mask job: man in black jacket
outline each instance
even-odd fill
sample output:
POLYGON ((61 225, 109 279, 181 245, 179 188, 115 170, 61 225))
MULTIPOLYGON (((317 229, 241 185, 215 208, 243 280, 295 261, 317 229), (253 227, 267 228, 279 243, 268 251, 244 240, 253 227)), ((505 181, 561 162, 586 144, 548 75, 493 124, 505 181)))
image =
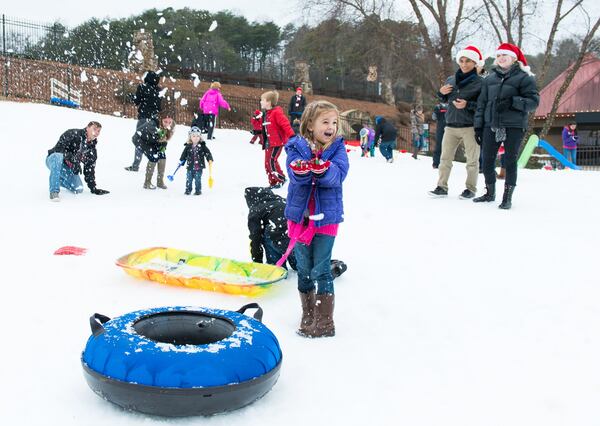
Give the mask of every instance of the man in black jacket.
POLYGON ((460 199, 472 199, 476 196, 479 165, 480 143, 477 139, 474 127, 474 117, 478 99, 482 85, 482 77, 478 75, 477 67, 483 66, 484 62, 480 51, 474 46, 468 46, 457 53, 456 58, 459 68, 454 75, 449 77, 438 93, 440 100, 448 103, 448 109, 446 113, 446 124, 444 132, 437 187, 428 194, 433 197, 446 197, 448 193, 448 183, 456 151, 460 145, 464 146, 467 173, 466 188, 460 195, 460 199))
MULTIPOLYGON (((154 121, 158 126, 158 116, 161 109, 160 91, 163 90, 158 86, 159 80, 158 74, 152 71, 148 71, 144 77, 144 83, 138 86, 133 100, 138 109, 138 121, 136 127, 136 134, 148 121, 154 121)), ((140 163, 142 159, 142 151, 135 145, 135 152, 134 161, 131 166, 125 167, 125 170, 132 171, 138 171, 140 163)))
MULTIPOLYGON (((287 221, 284 215, 286 200, 272 192, 271 188, 255 187, 247 187, 245 191, 245 198, 249 208, 248 221, 248 226, 250 233, 250 246, 252 262, 263 263, 263 257, 266 257, 266 263, 274 265, 284 254, 290 242, 287 232, 287 221)), ((330 267, 334 278, 338 277, 348 269, 343 261, 332 259, 330 267)), ((296 260, 293 250, 288 257, 287 262, 293 270, 296 270, 296 260)))
POLYGON ((70 191, 77 194, 83 192, 83 187, 80 176, 81 170, 81 164, 83 164, 83 172, 86 183, 93 194, 100 195, 109 193, 109 191, 97 188, 95 178, 95 166, 97 158, 96 143, 102 127, 100 123, 92 121, 84 129, 71 129, 64 132, 55 146, 49 150, 46 160, 46 164, 50 171, 50 200, 59 201, 60 186, 64 187, 70 191))
POLYGON ((303 88, 299 87, 296 89, 296 93, 290 100, 288 112, 290 119, 290 125, 292 125, 295 119, 301 120, 302 115, 304 111, 306 104, 306 99, 302 93, 302 89, 303 88))
MULTIPOLYGON (((279 260, 286 250, 289 243, 289 238, 287 235, 287 222, 284 215, 285 205, 285 199, 273 193, 270 188, 254 187, 249 187, 245 189, 245 198, 249 208, 248 221, 248 228, 250 232, 250 247, 252 260, 259 263, 263 263, 263 257, 266 257, 266 263, 270 264, 274 264, 279 260)), ((296 263, 293 251, 287 260, 291 268, 296 270, 296 263)))

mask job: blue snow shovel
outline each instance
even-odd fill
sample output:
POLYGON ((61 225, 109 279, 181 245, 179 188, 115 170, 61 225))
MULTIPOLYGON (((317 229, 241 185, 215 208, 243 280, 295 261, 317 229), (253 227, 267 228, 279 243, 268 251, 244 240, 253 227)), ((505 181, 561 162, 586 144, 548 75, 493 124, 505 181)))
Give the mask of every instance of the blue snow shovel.
POLYGON ((172 175, 168 175, 167 178, 169 181, 173 181, 174 180, 174 176, 179 169, 184 163, 179 163, 179 164, 175 170, 172 175))

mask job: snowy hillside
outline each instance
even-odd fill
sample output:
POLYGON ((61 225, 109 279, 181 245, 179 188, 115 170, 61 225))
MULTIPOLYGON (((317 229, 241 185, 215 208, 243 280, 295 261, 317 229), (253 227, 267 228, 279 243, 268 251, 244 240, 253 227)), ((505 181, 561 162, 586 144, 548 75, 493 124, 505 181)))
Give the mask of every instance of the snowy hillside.
MULTIPOLYGON (((0 320, 3 339, 0 364, 2 417, 4 425, 238 425, 407 425, 414 426, 597 425, 600 394, 600 292, 597 263, 600 174, 591 172, 521 170, 510 212, 457 199, 465 181, 464 165, 455 163, 448 199, 430 199, 425 192, 434 188, 438 177, 429 158, 414 159, 400 153, 393 164, 386 164, 379 153, 375 159, 362 159, 357 152, 350 152, 351 169, 345 185, 345 216, 333 254, 347 263, 349 269, 336 283, 336 338, 307 340, 295 335, 300 307, 293 274, 274 292, 257 300, 265 310, 264 323, 277 335, 284 353, 279 383, 262 399, 242 410, 209 418, 167 420, 126 412, 94 395, 83 379, 80 356, 90 332, 88 317, 95 312, 113 317, 144 308, 173 305, 196 305, 234 310, 252 300, 134 280, 114 265, 119 256, 149 246, 169 246, 204 254, 250 260, 244 187, 266 185, 261 147, 248 144, 249 132, 219 129, 209 145, 214 157, 214 188, 209 190, 204 175, 202 196, 184 196, 185 175, 180 171, 167 190, 142 190, 143 174, 124 171, 134 155, 130 139, 136 121, 49 106, 0 102, 0 129, 2 148, 2 217, 3 301, 0 320), (44 163, 47 152, 66 128, 84 127, 91 118, 103 123, 96 174, 98 186, 112 193, 96 197, 87 190, 76 196, 62 191, 60 204, 48 200, 48 172, 44 163), (54 250, 67 244, 89 248, 85 256, 53 256, 54 250)), ((167 150, 167 173, 175 169, 188 130, 180 125, 167 150)))

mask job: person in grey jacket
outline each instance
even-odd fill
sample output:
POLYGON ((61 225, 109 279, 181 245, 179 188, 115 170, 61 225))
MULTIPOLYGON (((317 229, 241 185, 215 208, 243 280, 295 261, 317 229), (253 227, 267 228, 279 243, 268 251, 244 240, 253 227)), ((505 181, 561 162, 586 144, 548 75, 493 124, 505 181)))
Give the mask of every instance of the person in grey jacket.
POLYGON ((495 161, 500 144, 504 144, 505 152, 504 160, 506 172, 505 187, 502 202, 498 207, 502 209, 510 209, 512 205, 512 196, 517 180, 517 157, 522 140, 528 125, 528 114, 536 109, 539 103, 539 93, 533 76, 522 52, 518 47, 508 43, 502 43, 496 51, 496 66, 484 80, 476 111, 474 124, 476 131, 483 143, 483 169, 486 186, 486 193, 482 196, 475 198, 474 202, 491 202, 495 200, 495 161))
POLYGON ((449 103, 446 115, 446 126, 444 132, 437 187, 428 194, 433 197, 446 197, 448 193, 448 181, 456 151, 462 143, 466 157, 466 168, 467 172, 466 189, 460 194, 459 198, 464 199, 474 198, 476 194, 479 168, 479 160, 480 148, 477 142, 474 127, 474 116, 483 80, 477 72, 477 67, 483 66, 484 62, 482 54, 477 47, 470 45, 458 52, 456 58, 459 68, 454 75, 449 77, 446 82, 440 89, 438 96, 441 101, 449 103))

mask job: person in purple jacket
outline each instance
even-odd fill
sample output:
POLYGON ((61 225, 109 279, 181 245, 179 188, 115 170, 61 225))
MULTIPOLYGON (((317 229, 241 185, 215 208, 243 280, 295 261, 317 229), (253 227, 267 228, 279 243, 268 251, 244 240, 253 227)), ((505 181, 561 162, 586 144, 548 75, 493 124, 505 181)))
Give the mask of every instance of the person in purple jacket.
POLYGON ((362 153, 361 157, 368 157, 369 155, 374 158, 375 154, 375 133, 374 129, 370 128, 367 123, 363 123, 363 127, 359 133, 362 153))
POLYGON ((207 129, 207 139, 212 139, 216 117, 219 112, 219 108, 223 108, 231 111, 229 104, 224 99, 220 91, 221 85, 219 82, 212 82, 210 88, 207 92, 206 91, 200 100, 199 107, 203 114, 206 121, 207 129))
POLYGON ((298 333, 305 337, 326 337, 336 335, 333 319, 334 301, 333 279, 330 267, 331 253, 338 230, 338 226, 344 219, 342 186, 349 169, 349 162, 343 138, 337 137, 339 113, 337 107, 329 102, 320 100, 310 103, 305 110, 300 129, 300 135, 290 138, 285 146, 289 179, 287 201, 284 214, 288 221, 288 232, 290 239, 287 254, 293 246, 298 272, 298 288, 300 295, 302 310, 302 317, 298 333))
POLYGON ((577 146, 579 138, 576 129, 576 123, 572 122, 567 124, 563 129, 562 133, 563 147, 564 155, 568 161, 570 161, 574 164, 576 164, 577 146))

